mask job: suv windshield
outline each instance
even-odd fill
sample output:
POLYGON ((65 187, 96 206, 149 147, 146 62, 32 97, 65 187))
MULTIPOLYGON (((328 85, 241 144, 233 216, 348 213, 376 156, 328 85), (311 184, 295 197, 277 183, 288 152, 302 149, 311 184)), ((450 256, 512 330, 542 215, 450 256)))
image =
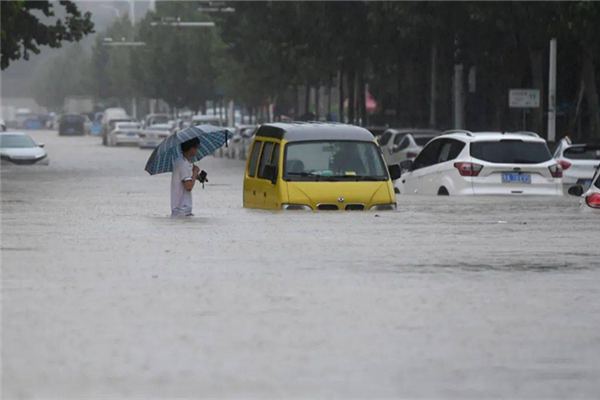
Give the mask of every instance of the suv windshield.
POLYGON ((519 140, 502 140, 498 141, 475 142, 471 143, 470 148, 471 156, 478 159, 492 163, 509 164, 537 164, 549 161, 552 157, 546 144, 542 142, 526 142, 519 140))
POLYGON ((25 135, 0 135, 0 148, 27 148, 36 147, 36 145, 30 137, 25 135))
POLYGON ((566 149, 563 154, 565 158, 577 160, 600 160, 600 146, 575 146, 566 149))
POLYGON ((387 180, 388 175, 379 150, 376 144, 372 142, 346 141, 318 141, 314 142, 305 142, 291 143, 286 146, 284 180, 320 180, 324 178, 340 180, 345 179, 358 179, 387 180))

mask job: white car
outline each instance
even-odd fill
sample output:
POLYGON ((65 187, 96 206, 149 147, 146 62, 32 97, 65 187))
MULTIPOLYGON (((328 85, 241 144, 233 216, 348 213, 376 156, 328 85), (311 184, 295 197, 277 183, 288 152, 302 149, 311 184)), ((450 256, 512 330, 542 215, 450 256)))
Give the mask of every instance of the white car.
POLYGON ((192 117, 191 124, 192 126, 205 125, 210 125, 222 127, 224 125, 222 121, 218 115, 217 116, 209 115, 196 115, 192 117))
POLYGON ((44 143, 37 144, 32 140, 30 136, 25 133, 19 132, 2 132, 0 135, 0 157, 2 165, 49 165, 49 160, 48 155, 44 148, 44 143))
POLYGON ((591 211, 600 214, 600 165, 596 170, 594 175, 592 179, 592 183, 587 191, 580 185, 576 185, 569 188, 568 193, 572 195, 578 196, 582 197, 581 198, 580 206, 582 211, 591 211))
POLYGON ((173 126, 170 124, 156 124, 139 131, 139 148, 155 148, 165 139, 173 132, 173 126))
POLYGON ((572 144, 571 140, 566 137, 561 140, 554 154, 554 158, 556 159, 563 169, 563 184, 568 189, 569 186, 579 185, 585 188, 589 187, 595 172, 600 163, 600 145, 588 144, 572 144))
POLYGON ((135 122, 119 122, 115 124, 115 129, 108 133, 107 138, 107 146, 116 146, 124 144, 134 145, 138 145, 139 142, 140 124, 135 122))
POLYGON ((258 128, 258 125, 238 125, 235 130, 234 135, 230 143, 229 151, 227 156, 234 159, 237 158, 242 160, 246 160, 247 155, 249 152, 250 146, 252 142, 252 139, 258 128))
POLYGON ((226 145, 218 149, 214 154, 214 155, 219 157, 221 158, 226 157, 224 156, 229 157, 229 152, 233 143, 234 134, 235 130, 235 127, 222 127, 223 130, 226 130, 230 132, 230 134, 228 137, 226 145))
POLYGON ((434 130, 412 129, 398 129, 392 128, 386 130, 378 139, 385 161, 389 165, 397 164, 408 159, 414 159, 428 142, 442 133, 434 130))
POLYGON ((414 160, 406 160, 401 163, 402 175, 396 182, 396 191, 401 194, 446 195, 562 195, 562 169, 552 157, 545 141, 534 133, 523 132, 511 133, 489 132, 474 133, 467 131, 451 131, 430 141, 414 160))
POLYGON ((1 132, 5 132, 7 129, 6 125, 3 119, 0 119, 0 130, 1 132))

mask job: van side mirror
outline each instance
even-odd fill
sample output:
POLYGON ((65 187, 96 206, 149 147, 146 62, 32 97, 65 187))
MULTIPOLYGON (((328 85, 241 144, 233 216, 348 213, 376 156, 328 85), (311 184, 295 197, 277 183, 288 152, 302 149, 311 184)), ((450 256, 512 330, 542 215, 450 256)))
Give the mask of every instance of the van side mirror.
POLYGON ((577 185, 570 187, 568 190, 568 194, 574 196, 580 197, 583 195, 584 191, 583 187, 579 185, 577 185))
POLYGON ((414 164, 413 160, 405 160, 400 163, 400 169, 406 171, 412 171, 414 166, 414 164))
POLYGON ((393 181, 399 179, 401 176, 401 169, 399 164, 388 165, 388 170, 391 178, 393 181))
POLYGON ((277 182, 277 168, 274 164, 269 164, 264 167, 263 176, 263 178, 269 180, 274 186, 277 182))

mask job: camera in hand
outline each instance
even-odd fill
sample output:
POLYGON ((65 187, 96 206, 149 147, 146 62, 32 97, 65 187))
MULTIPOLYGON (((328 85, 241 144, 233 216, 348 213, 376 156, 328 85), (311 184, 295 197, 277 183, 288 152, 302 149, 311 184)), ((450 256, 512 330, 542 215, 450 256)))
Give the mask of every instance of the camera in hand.
POLYGON ((206 171, 203 170, 198 174, 197 179, 201 184, 202 182, 202 186, 204 189, 204 185, 207 181, 208 183, 207 175, 206 171))

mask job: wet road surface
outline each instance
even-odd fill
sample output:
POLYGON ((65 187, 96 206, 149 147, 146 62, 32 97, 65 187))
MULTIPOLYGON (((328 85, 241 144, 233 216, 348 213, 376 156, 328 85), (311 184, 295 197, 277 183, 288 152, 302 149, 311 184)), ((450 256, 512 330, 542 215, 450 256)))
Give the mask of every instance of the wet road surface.
POLYGON ((241 207, 243 162, 210 158, 200 163, 211 179, 205 190, 194 188, 195 217, 185 220, 169 218, 170 175, 148 176, 142 169, 150 152, 132 148, 105 148, 96 137, 60 137, 49 131, 32 133, 35 140, 45 142, 50 156, 50 167, 1 167, 2 248, 2 398, 296 397, 599 398, 600 390, 600 218, 580 214, 576 198, 456 198, 398 197, 398 212, 364 213, 277 213, 247 210, 241 207))

